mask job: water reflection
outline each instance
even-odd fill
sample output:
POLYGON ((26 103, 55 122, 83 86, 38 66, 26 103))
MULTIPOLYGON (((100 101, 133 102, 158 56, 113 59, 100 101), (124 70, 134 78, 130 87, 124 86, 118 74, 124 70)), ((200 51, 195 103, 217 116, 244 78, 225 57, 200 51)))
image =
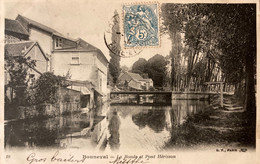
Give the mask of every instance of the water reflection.
POLYGON ((170 116, 172 120, 172 125, 176 126, 180 125, 184 122, 187 117, 200 111, 203 111, 205 107, 206 107, 208 103, 207 101, 193 100, 173 100, 172 103, 172 110, 170 110, 170 116))
MULTIPOLYGON (((132 119, 135 124, 141 129, 142 129, 146 126, 150 127, 155 132, 157 133, 163 130, 165 126, 165 110, 163 109, 156 110, 156 107, 152 107, 152 109, 150 110, 141 110, 141 112, 132 116, 132 119)), ((157 108, 159 108, 158 106, 157 108)))
POLYGON ((109 119, 108 128, 110 136, 108 139, 108 143, 109 143, 111 149, 114 150, 118 150, 120 145, 120 136, 119 131, 120 123, 120 119, 118 115, 117 111, 113 111, 112 114, 112 115, 109 119))
POLYGON ((155 95, 149 94, 145 95, 139 94, 141 95, 131 95, 124 94, 120 95, 116 98, 112 100, 112 104, 118 104, 116 103, 125 104, 141 104, 139 105, 146 104, 153 105, 158 104, 156 105, 165 104, 171 104, 171 96, 167 95, 155 95))
MULTIPOLYGON (((174 128, 184 123, 187 116, 188 116, 203 110, 207 104, 207 102, 194 100, 173 100, 171 106, 149 106, 138 104, 140 105, 112 105, 106 104, 96 109, 81 113, 64 116, 42 120, 10 122, 5 125, 5 148, 24 147, 30 148, 39 147, 58 148, 62 149, 73 148, 91 150, 127 150, 131 149, 160 150, 168 140, 178 133, 174 128)), ((147 100, 151 102, 149 97, 147 100)))

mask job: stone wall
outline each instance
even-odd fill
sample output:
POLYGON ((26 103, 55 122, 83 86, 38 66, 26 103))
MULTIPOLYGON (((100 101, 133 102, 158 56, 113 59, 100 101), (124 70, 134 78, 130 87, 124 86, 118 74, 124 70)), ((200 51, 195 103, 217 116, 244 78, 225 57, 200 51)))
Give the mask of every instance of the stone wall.
POLYGON ((15 119, 30 119, 38 117, 56 117, 56 116, 68 113, 79 112, 81 108, 80 107, 80 92, 79 92, 65 88, 59 88, 57 93, 58 97, 58 102, 55 104, 48 104, 46 103, 29 106, 19 106, 17 109, 17 118, 15 119))

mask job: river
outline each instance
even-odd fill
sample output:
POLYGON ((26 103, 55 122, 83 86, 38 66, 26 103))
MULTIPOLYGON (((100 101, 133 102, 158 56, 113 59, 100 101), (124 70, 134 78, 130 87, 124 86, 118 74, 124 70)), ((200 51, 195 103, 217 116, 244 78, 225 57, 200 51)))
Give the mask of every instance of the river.
POLYGON ((133 150, 156 150, 154 151, 162 150, 165 144, 170 138, 175 127, 183 123, 188 116, 203 110, 208 105, 208 101, 190 100, 172 100, 171 105, 167 104, 159 105, 151 100, 153 98, 147 98, 142 100, 139 104, 131 102, 127 104, 125 103, 122 104, 118 103, 114 104, 106 103, 102 106, 88 112, 79 113, 42 120, 36 120, 16 121, 5 123, 5 149, 26 148, 32 148, 77 149, 99 150, 110 151, 133 150), (150 102, 149 104, 145 104, 144 102, 150 102))

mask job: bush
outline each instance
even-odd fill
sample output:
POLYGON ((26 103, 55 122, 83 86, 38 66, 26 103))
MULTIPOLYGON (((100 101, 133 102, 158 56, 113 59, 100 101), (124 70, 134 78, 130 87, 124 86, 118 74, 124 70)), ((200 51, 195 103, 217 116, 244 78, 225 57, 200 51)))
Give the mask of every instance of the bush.
POLYGON ((52 73, 51 72, 47 72, 43 74, 42 74, 36 82, 36 86, 35 101, 36 104, 45 103, 49 103, 53 104, 57 102, 57 96, 56 94, 59 87, 60 81, 59 83, 59 78, 52 73))
POLYGON ((155 91, 155 88, 151 86, 149 87, 149 91, 155 91))

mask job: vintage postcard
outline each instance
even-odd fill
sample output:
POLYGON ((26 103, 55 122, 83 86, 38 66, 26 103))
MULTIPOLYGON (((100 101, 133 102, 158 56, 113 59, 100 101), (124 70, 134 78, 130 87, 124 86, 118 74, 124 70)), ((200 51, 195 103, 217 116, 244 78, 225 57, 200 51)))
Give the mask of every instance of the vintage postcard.
POLYGON ((259 117, 257 100, 259 99, 258 62, 257 53, 259 41, 257 35, 259 11, 259 1, 252 0, 245 3, 241 1, 179 1, 160 0, 156 1, 118 0, 114 1, 98 0, 2 0, 0 5, 1 31, 1 82, 1 133, 1 151, 0 164, 88 164, 92 163, 105 164, 200 164, 217 163, 254 164, 259 163, 259 117))

